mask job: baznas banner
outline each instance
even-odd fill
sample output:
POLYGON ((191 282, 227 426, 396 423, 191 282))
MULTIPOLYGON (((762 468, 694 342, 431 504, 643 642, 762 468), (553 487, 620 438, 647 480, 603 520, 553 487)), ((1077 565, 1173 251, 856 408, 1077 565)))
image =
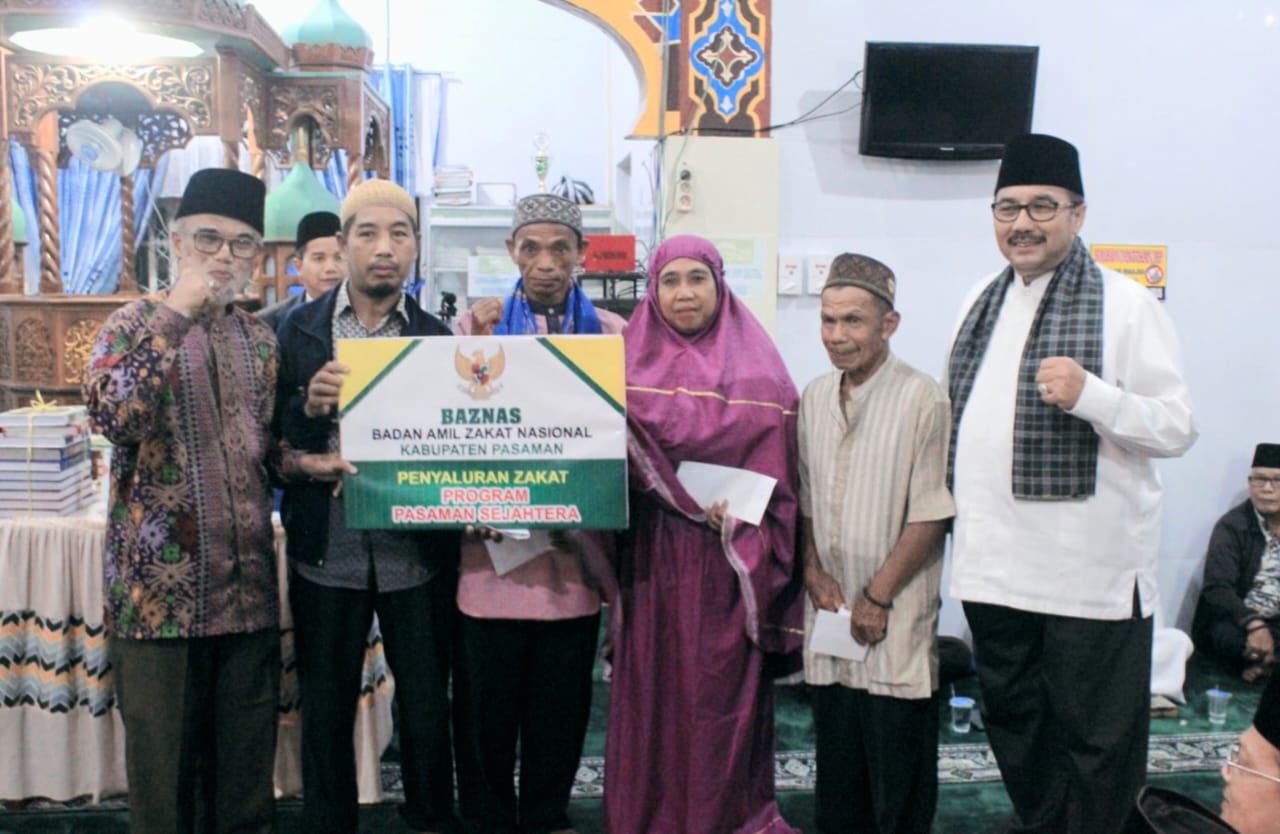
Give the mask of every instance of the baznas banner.
POLYGON ((454 528, 472 524, 503 528, 626 528, 628 521, 626 461, 625 391, 623 342, 621 336, 473 336, 338 340, 337 359, 353 369, 344 380, 340 408, 341 452, 360 472, 346 478, 343 493, 348 525, 362 529, 454 528))

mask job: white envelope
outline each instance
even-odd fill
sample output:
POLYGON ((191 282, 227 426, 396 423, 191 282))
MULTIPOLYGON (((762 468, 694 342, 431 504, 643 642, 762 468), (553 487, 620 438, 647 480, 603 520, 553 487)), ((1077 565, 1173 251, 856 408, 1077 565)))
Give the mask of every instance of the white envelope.
POLYGON ((817 611, 809 646, 810 651, 842 658, 858 662, 864 662, 871 647, 857 642, 851 635, 851 611, 843 606, 836 613, 823 609, 817 611))
POLYGON ((692 461, 683 461, 678 466, 677 479, 687 492, 704 508, 720 501, 728 501, 728 514, 756 526, 761 523, 777 479, 748 470, 692 461))
POLYGON ((548 551, 552 549, 549 530, 502 530, 504 537, 501 542, 486 540, 485 545, 498 575, 504 575, 548 551))

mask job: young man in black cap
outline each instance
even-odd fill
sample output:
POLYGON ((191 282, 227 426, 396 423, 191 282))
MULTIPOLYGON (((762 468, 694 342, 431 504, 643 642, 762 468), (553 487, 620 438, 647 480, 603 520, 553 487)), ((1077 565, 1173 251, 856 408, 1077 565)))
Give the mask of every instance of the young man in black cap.
POLYGON ((1262 444, 1256 447, 1247 481, 1249 498, 1219 518, 1212 533, 1205 562, 1202 588, 1192 627, 1192 635, 1198 649, 1222 661, 1252 683, 1272 670, 1280 637, 1280 444, 1262 444))
POLYGON ((452 531, 407 532, 347 529, 340 480, 355 469, 339 456, 337 405, 347 367, 333 359, 336 339, 449 335, 451 331, 402 292, 417 259, 419 242, 417 208, 406 191, 388 180, 370 179, 351 189, 343 203, 341 241, 350 277, 312 303, 300 307, 285 319, 280 328, 279 430, 289 448, 314 453, 328 465, 305 469, 314 481, 286 486, 281 511, 286 530, 291 571, 290 592, 302 702, 303 830, 344 834, 358 829, 357 792, 353 735, 366 638, 376 612, 395 685, 404 797, 401 816, 415 831, 453 831, 453 770, 448 689, 459 537, 452 531))
POLYGON ((289 311, 302 303, 314 300, 336 286, 347 274, 345 257, 337 237, 340 230, 339 215, 325 211, 308 213, 299 221, 296 232, 295 251, 291 258, 304 291, 292 295, 257 313, 275 332, 289 311))
POLYGON ((1160 483, 1151 459, 1182 455, 1197 437, 1176 334, 1164 309, 1143 287, 1096 264, 1078 235, 1087 209, 1075 146, 1055 137, 1035 134, 1014 138, 1006 146, 992 205, 996 242, 1008 265, 968 293, 947 366, 953 416, 952 479, 955 508, 951 594, 962 601, 972 634, 988 735, 1014 808, 1011 831, 1113 834, 1120 829, 1146 776, 1153 607, 1157 604, 1156 564, 1160 530, 1160 483))
POLYGON ((258 179, 235 170, 207 169, 195 173, 184 192, 171 235, 174 281, 166 293, 133 301, 108 318, 92 351, 83 386, 93 421, 114 445, 105 573, 110 653, 116 693, 125 728, 131 831, 164 834, 192 830, 193 819, 204 818, 210 831, 274 831, 273 773, 279 679, 278 590, 267 470, 272 442, 270 431, 277 373, 277 340, 265 324, 231 304, 248 287, 261 246, 265 187, 258 179))

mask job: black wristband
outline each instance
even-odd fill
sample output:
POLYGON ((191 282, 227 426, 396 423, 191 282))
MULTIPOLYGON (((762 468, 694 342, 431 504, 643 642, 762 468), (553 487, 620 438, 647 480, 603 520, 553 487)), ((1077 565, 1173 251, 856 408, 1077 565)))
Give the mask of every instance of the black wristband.
POLYGON ((863 598, 873 605, 883 610, 887 611, 893 609, 893 603, 891 602, 886 603, 876 599, 869 593, 869 586, 864 586, 861 591, 863 598))

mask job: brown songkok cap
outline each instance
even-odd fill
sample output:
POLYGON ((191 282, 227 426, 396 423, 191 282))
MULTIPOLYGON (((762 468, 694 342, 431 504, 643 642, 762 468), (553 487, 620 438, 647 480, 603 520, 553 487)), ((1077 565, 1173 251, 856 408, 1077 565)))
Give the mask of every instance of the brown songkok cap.
POLYGON ((266 189, 264 183, 255 177, 237 170, 220 168, 207 168, 195 172, 188 182, 175 215, 175 219, 198 214, 212 214, 240 221, 253 228, 261 235, 264 229, 264 206, 266 189))
POLYGON ((418 224, 418 214, 417 207, 413 199, 404 188, 388 180, 373 177, 360 183, 349 191, 340 208, 340 221, 344 226, 361 209, 376 205, 387 206, 401 210, 409 217, 416 229, 418 224))
POLYGON ((1251 466, 1253 467, 1274 468, 1280 468, 1280 444, 1261 443, 1256 446, 1255 452, 1251 466))
POLYGON ((863 289, 887 303, 891 310, 894 306, 896 283, 894 273, 885 265, 877 260, 861 254, 841 253, 831 263, 823 289, 849 286, 863 289))
POLYGON ((1084 192, 1077 149, 1070 143, 1053 136, 1041 134, 1026 134, 1009 140, 1006 145, 995 189, 996 193, 1007 186, 1030 185, 1057 186, 1083 196, 1084 192))
POLYGON ((580 241, 583 234, 583 220, 581 210, 575 203, 553 194, 535 194, 520 199, 516 205, 511 230, 512 237, 522 227, 529 224, 543 222, 554 223, 566 226, 575 232, 580 241))

